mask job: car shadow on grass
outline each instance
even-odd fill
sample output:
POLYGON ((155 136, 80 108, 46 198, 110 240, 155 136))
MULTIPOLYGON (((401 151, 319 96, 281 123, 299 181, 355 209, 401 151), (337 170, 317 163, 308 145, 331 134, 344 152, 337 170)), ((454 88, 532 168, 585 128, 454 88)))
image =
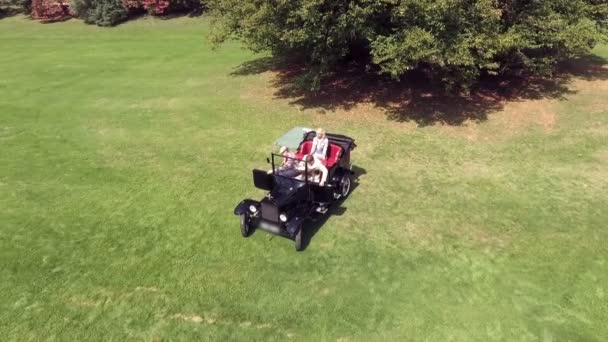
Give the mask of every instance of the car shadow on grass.
POLYGON ((387 119, 399 122, 414 122, 421 126, 441 124, 458 126, 468 121, 481 122, 487 120, 489 114, 502 110, 507 101, 514 101, 548 99, 558 99, 562 100, 575 93, 568 84, 574 79, 597 80, 608 80, 608 61, 598 56, 590 55, 582 58, 574 59, 561 63, 552 77, 509 77, 485 76, 468 92, 448 92, 443 88, 430 80, 424 72, 418 71, 411 72, 398 81, 368 71, 363 64, 352 63, 339 68, 322 79, 320 90, 315 92, 303 89, 297 79, 307 71, 300 66, 275 61, 270 57, 262 57, 242 64, 232 72, 233 76, 251 75, 271 71, 276 75, 271 84, 274 89, 274 97, 278 99, 286 99, 303 109, 334 110, 350 110, 361 104, 369 104, 385 113, 387 119))
MULTIPOLYGON (((344 202, 347 202, 348 198, 343 198, 332 204, 327 214, 316 217, 304 227, 303 244, 303 250, 307 249, 314 237, 325 224, 331 216, 341 216, 346 213, 347 207, 343 206, 344 202)), ((360 183, 361 176, 367 174, 366 170, 353 164, 352 171, 354 172, 353 179, 351 186, 351 194, 356 190, 360 183)))

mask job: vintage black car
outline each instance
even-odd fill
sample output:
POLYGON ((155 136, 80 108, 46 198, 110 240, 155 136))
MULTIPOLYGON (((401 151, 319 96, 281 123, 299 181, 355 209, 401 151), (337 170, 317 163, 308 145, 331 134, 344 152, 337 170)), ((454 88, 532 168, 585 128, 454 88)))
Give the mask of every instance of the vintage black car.
MULTIPOLYGON (((351 191, 353 183, 353 173, 350 157, 350 153, 356 146, 354 139, 344 135, 326 133, 329 143, 326 158, 323 162, 328 171, 326 184, 322 186, 307 177, 287 177, 278 172, 279 166, 286 157, 273 153, 267 161, 272 165, 271 171, 253 169, 253 182, 256 187, 263 190, 269 191, 264 198, 259 201, 248 199, 241 201, 234 210, 234 214, 240 217, 240 226, 243 237, 248 237, 258 228, 274 234, 289 238, 294 240, 296 250, 301 251, 304 247, 304 237, 306 224, 324 215, 328 215, 328 210, 336 201, 341 201, 348 196, 351 191)), ((307 163, 303 161, 304 157, 311 152, 312 141, 317 134, 313 131, 296 127, 278 140, 278 144, 289 146, 295 152, 295 158, 287 158, 293 159, 305 169, 303 174, 308 174, 307 163)))

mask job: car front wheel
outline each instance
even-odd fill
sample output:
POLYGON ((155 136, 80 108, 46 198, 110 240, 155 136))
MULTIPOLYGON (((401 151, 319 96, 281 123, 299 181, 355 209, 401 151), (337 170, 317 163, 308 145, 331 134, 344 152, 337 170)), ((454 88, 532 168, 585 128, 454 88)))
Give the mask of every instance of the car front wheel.
POLYGON ((299 230, 295 237, 295 245, 296 251, 302 251, 304 248, 304 236, 303 238, 304 232, 304 226, 302 225, 299 230))
POLYGON ((249 219, 246 214, 241 214, 240 217, 240 225, 242 236, 246 238, 250 236, 252 232, 252 227, 251 223, 249 219))

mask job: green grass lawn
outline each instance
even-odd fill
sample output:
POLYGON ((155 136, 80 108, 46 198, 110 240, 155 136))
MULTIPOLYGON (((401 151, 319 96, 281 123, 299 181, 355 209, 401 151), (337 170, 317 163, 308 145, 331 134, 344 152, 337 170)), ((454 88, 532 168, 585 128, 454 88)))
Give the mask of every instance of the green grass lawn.
MULTIPOLYGON (((272 73, 234 75, 240 65, 258 58, 232 42, 213 52, 204 38, 209 26, 206 19, 140 20, 107 30, 73 21, 44 25, 17 16, 0 20, 0 332, 1 340, 117 340, 320 340, 357 341, 380 340, 453 341, 607 341, 608 332, 608 69, 600 66, 594 75, 571 79, 561 97, 503 102, 483 120, 456 126, 438 123, 425 126, 387 119, 380 107, 366 104, 332 110, 312 107, 304 110, 291 99, 274 96, 272 73), (341 214, 330 217, 303 253, 295 253, 293 242, 261 232, 243 240, 233 208, 242 198, 263 196, 251 185, 250 168, 262 167, 275 139, 293 126, 319 126, 355 137, 359 146, 351 155, 355 165, 365 171, 341 214)), ((608 59, 608 46, 597 47, 596 55, 608 59)))

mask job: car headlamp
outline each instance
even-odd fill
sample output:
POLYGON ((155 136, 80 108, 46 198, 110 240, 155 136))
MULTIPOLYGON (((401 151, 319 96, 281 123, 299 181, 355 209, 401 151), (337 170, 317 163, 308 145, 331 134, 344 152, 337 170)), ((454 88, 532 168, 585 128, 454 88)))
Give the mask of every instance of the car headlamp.
POLYGON ((280 221, 283 222, 287 222, 287 218, 286 214, 282 213, 284 214, 280 214, 279 217, 280 221))
POLYGON ((257 211, 257 209, 255 205, 250 205, 249 207, 249 211, 253 213, 256 213, 257 211))

